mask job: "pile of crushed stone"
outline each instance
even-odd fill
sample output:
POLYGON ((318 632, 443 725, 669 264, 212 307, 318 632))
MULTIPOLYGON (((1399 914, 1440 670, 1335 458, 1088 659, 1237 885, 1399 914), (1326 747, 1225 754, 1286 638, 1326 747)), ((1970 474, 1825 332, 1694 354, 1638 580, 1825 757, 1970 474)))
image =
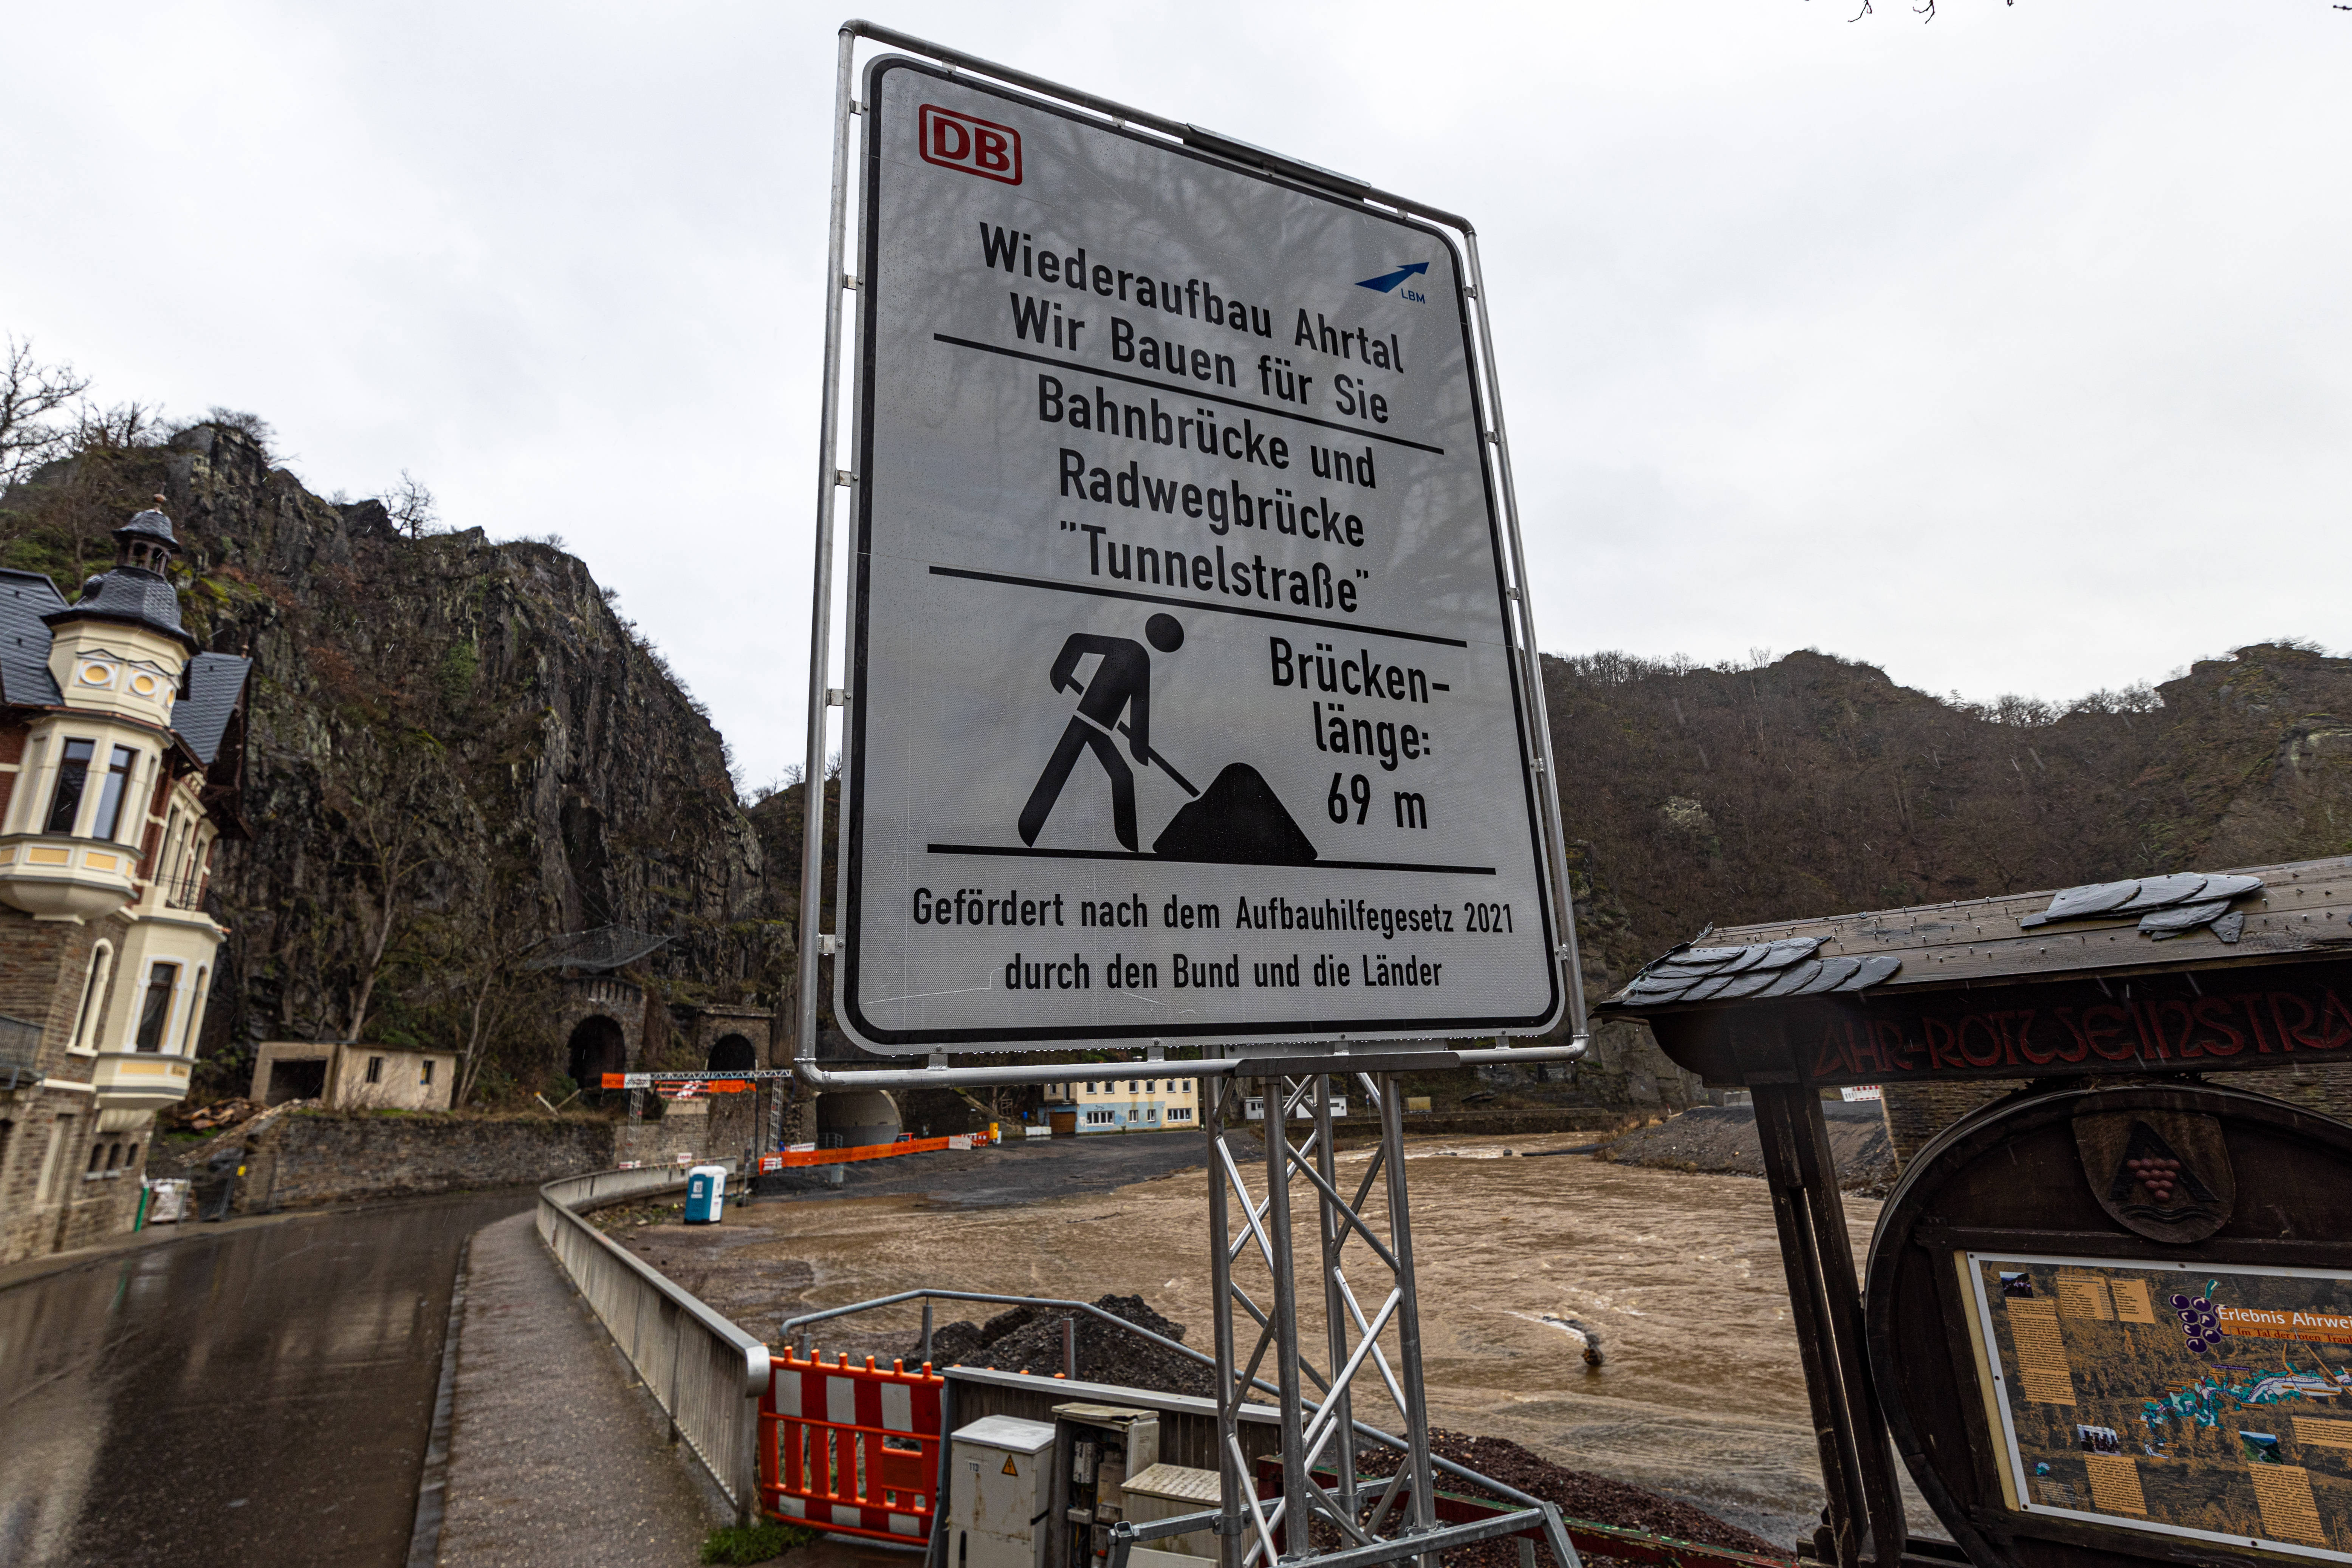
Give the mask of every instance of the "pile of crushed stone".
MULTIPOLYGON (((934 1329, 931 1362, 934 1366, 971 1365, 1049 1375, 1064 1371, 1063 1323, 1075 1318, 1076 1373, 1078 1380, 1206 1397, 1213 1393, 1213 1371, 1176 1352, 1116 1329, 1088 1315, 1021 1305, 978 1325, 964 1320, 934 1329)), ((1186 1327, 1154 1312, 1140 1295, 1105 1294, 1093 1304, 1111 1315, 1181 1342, 1186 1327)), ((921 1358, 919 1340, 901 1353, 908 1365, 921 1358)))
MULTIPOLYGON (((1559 1506, 1566 1517, 1778 1558, 1787 1558, 1789 1552, 1689 1503, 1660 1496, 1641 1488, 1558 1465, 1507 1439, 1433 1427, 1430 1441, 1433 1452, 1505 1485, 1559 1506)), ((1501 1538, 1443 1553, 1443 1568, 1518 1568, 1517 1542, 1501 1538)), ((1377 1444, 1358 1448, 1358 1474, 1391 1476, 1401 1460, 1398 1452, 1377 1444)), ((1435 1478, 1438 1491, 1501 1502, 1509 1501, 1486 1488, 1440 1471, 1435 1478)), ((1538 1568, 1554 1563, 1549 1546, 1537 1544, 1538 1568)), ((1624 1560, 1583 1554, 1586 1564, 1614 1563, 1624 1560)))
MULTIPOLYGON (((1694 1173, 1763 1176, 1765 1173, 1753 1107, 1694 1107, 1663 1122, 1628 1134, 1607 1145, 1599 1157, 1611 1162, 1694 1173)), ((1827 1127, 1841 1190, 1855 1195, 1883 1197, 1891 1190, 1898 1173, 1892 1144, 1877 1107, 1873 1105, 1861 1116, 1843 1112, 1828 1117, 1827 1127)))

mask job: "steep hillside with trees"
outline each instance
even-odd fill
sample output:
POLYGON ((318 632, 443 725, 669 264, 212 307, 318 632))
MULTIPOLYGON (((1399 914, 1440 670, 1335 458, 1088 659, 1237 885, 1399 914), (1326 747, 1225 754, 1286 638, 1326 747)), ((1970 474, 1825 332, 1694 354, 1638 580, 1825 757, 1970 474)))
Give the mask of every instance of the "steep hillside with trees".
POLYGON ((2282 642, 2242 648, 2155 686, 2097 694, 2063 707, 2011 698, 1981 708, 1898 687, 1877 668, 1808 651, 1747 667, 1706 667, 1610 654, 1546 659, 1547 690, 1559 754, 1567 833, 1587 843, 1590 868, 1624 918, 1593 920, 1587 936, 1617 976, 1709 925, 1955 900, 2123 877, 2352 852, 2352 661, 2282 642))

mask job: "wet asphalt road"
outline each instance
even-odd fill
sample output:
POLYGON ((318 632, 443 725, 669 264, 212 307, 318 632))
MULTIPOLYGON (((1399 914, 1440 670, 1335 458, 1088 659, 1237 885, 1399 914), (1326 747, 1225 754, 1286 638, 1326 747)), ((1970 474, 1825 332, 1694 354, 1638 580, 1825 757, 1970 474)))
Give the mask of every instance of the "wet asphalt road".
POLYGON ((530 1205, 525 1191, 311 1216, 124 1253, 0 1291, 0 1562, 13 1565, 245 1563, 277 1567, 397 1568, 406 1558, 459 1251, 472 1230, 530 1205))

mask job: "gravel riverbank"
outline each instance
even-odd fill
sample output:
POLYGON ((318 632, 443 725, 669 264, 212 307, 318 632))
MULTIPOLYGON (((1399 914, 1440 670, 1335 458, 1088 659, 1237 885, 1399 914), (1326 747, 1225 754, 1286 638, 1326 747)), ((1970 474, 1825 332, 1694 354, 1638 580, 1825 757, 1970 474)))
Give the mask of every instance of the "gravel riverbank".
MULTIPOLYGON (((1753 1107, 1696 1107, 1658 1124, 1619 1138, 1599 1152, 1599 1157, 1613 1163, 1701 1173, 1761 1176, 1765 1173, 1753 1107)), ((1876 1102, 1824 1102, 1829 1135, 1843 1192, 1881 1198, 1890 1192, 1897 1173, 1881 1108, 1876 1102)))

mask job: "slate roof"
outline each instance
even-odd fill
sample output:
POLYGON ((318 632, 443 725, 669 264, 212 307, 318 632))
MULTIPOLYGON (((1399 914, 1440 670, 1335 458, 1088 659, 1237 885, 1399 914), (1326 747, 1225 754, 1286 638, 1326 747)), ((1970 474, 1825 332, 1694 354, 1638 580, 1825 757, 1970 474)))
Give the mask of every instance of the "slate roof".
POLYGON ((76 602, 50 612, 43 618, 52 625, 77 619, 90 618, 134 624, 164 632, 184 642, 193 653, 198 645, 182 626, 177 592, 165 578, 140 567, 118 566, 92 578, 76 602))
POLYGON ((172 545, 176 551, 178 544, 169 517, 158 510, 150 509, 137 513, 122 527, 114 531, 114 536, 119 539, 127 534, 153 538, 172 545))
POLYGON ((1816 957, 1826 938, 1808 936, 1738 945, 1677 948, 1644 968, 1628 986, 1609 1000, 1615 1005, 1638 1007, 1718 999, 1767 998, 1860 991, 1890 978, 1902 965, 1899 959, 1883 955, 1816 957))
POLYGON ((186 696, 175 701, 171 717, 172 727, 203 764, 209 768, 217 757, 226 731, 241 698, 253 662, 247 658, 217 653, 198 653, 189 661, 186 696))
POLYGON ((1602 1005, 1621 1010, 1773 998, 1884 984, 1890 989, 2008 982, 2086 973, 2113 975, 2352 955, 2352 858, 2334 858, 2209 873, 2191 872, 1979 900, 1753 924, 1709 931, 1653 962, 1602 1005))
MULTIPOLYGON (((54 640, 49 622, 85 608, 90 601, 69 606, 46 574, 0 568, 0 702, 27 707, 59 707, 64 700, 47 664, 54 640)), ((218 653, 196 653, 189 663, 186 695, 173 703, 170 724, 203 765, 210 766, 217 757, 228 725, 242 698, 251 667, 250 658, 218 653)), ((170 605, 169 628, 179 630, 177 600, 168 584, 151 574, 136 573, 160 588, 170 605)), ((99 579, 100 583, 131 574, 117 571, 99 579)))
POLYGON ((33 707, 59 705, 62 696, 47 667, 53 637, 43 617, 67 606, 50 579, 42 574, 0 568, 0 702, 33 707))

